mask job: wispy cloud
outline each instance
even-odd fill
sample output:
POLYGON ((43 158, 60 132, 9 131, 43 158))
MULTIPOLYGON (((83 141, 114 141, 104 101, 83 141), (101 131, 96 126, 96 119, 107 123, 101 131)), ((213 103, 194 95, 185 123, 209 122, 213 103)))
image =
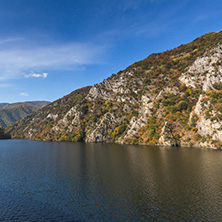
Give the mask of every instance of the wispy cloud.
POLYGON ((0 88, 6 88, 11 86, 11 84, 5 83, 0 83, 0 88))
POLYGON ((26 75, 25 74, 25 78, 30 78, 31 77, 38 78, 42 77, 43 78, 47 78, 48 74, 49 73, 36 74, 38 73, 31 73, 26 75))
POLYGON ((6 44, 10 43, 17 42, 21 40, 25 40, 22 38, 14 38, 8 37, 10 38, 4 38, 0 39, 0 44, 5 44, 8 43, 6 44))
MULTIPOLYGON (((177 18, 178 11, 182 10, 187 3, 185 2, 181 2, 170 8, 165 6, 166 10, 158 11, 157 9, 152 12, 148 13, 135 13, 135 17, 127 17, 128 19, 123 16, 124 19, 121 20, 122 23, 118 22, 118 25, 104 33, 104 37, 112 39, 123 38, 138 38, 142 37, 151 38, 161 35, 166 31, 171 30, 177 23, 181 21, 181 18, 177 18)), ((137 2, 131 0, 127 3, 123 5, 124 1, 120 3, 120 7, 123 11, 125 10, 132 9, 136 10, 138 7, 141 11, 142 4, 146 4, 145 9, 150 4, 160 4, 166 0, 146 0, 148 1, 140 0, 137 2)))
POLYGON ((21 92, 20 95, 26 97, 30 96, 29 95, 29 94, 25 92, 21 92))
POLYGON ((119 9, 123 11, 123 12, 129 9, 135 10, 139 8, 141 5, 145 3, 146 4, 152 4, 161 2, 164 0, 136 0, 138 1, 132 0, 124 0, 120 1, 116 1, 115 5, 116 4, 118 4, 119 9))
MULTIPOLYGON (((0 45, 0 80, 5 80, 23 77, 24 75, 26 78, 31 77, 41 77, 46 78, 48 73, 37 74, 42 70, 59 70, 74 69, 80 66, 90 64, 97 63, 102 57, 106 48, 101 46, 85 43, 73 43, 61 44, 57 43, 52 45, 43 46, 35 44, 25 44, 24 40, 17 41, 20 44, 12 44, 11 39, 6 39, 3 46, 0 45), (26 73, 31 71, 32 69, 34 73, 32 73, 27 75, 26 73)), ((0 43, 5 40, 1 39, 0 43)))

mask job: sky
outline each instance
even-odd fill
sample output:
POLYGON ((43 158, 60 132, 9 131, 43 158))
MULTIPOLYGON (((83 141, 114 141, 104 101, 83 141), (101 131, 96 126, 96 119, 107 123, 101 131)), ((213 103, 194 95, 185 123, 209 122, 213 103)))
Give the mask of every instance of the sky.
POLYGON ((124 69, 135 62, 146 58, 149 54, 168 50, 189 42, 202 35, 209 32, 219 32, 222 28, 222 0, 108 0, 12 0, 0 0, 0 102, 11 102, 44 100, 53 101, 60 98, 76 89, 89 85, 93 85, 102 81, 114 73, 124 69))

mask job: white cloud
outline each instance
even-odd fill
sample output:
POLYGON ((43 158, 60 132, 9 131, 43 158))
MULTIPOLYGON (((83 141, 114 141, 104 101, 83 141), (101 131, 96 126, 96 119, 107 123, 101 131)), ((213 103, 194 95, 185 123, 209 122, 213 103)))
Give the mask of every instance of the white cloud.
POLYGON ((24 92, 20 93, 21 97, 22 96, 28 97, 30 95, 28 93, 24 92))
MULTIPOLYGON (((0 44, 0 80, 7 80, 12 79, 19 78, 23 76, 29 77, 40 77, 47 78, 47 73, 38 74, 39 72, 35 73, 36 71, 41 70, 73 70, 83 65, 92 64, 96 64, 103 56, 106 48, 101 46, 97 46, 92 44, 84 43, 51 44, 46 46, 28 42, 26 44, 25 40, 20 39, 14 42, 10 39, 6 39, 3 45, 0 44), (29 76, 25 73, 32 71, 31 70, 35 71, 29 76)), ((4 39, 0 39, 0 42, 4 42, 4 39)))
POLYGON ((49 73, 42 73, 42 77, 45 78, 47 78, 48 74, 49 73))
POLYGON ((47 78, 48 74, 49 73, 36 74, 38 73, 31 73, 26 75, 25 74, 25 78, 29 78, 32 77, 37 78, 42 77, 43 78, 47 78))

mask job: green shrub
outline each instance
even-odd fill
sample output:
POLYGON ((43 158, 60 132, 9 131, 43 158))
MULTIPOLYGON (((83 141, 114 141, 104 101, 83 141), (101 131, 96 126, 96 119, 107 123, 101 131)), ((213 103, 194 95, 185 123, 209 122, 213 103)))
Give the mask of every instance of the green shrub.
POLYGON ((178 105, 178 110, 183 111, 181 110, 186 110, 188 107, 187 103, 184 101, 180 101, 178 105))
POLYGON ((218 90, 221 90, 222 88, 222 82, 215 82, 213 85, 214 88, 218 90))
POLYGON ((123 124, 122 124, 114 129, 114 130, 111 135, 113 139, 114 140, 122 134, 125 130, 127 126, 124 122, 123 124))
POLYGON ((218 110, 221 114, 222 112, 222 106, 219 106, 218 110))

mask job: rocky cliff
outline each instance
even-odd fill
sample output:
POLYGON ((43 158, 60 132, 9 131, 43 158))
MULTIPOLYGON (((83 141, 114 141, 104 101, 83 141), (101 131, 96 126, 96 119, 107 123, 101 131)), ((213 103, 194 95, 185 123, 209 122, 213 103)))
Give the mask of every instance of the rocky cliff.
POLYGON ((197 146, 215 148, 220 148, 222 143, 222 32, 206 34, 190 43, 162 53, 153 54, 141 61, 137 62, 93 87, 87 87, 77 90, 30 115, 8 129, 13 138, 26 138, 38 140, 71 141, 102 142, 109 142, 133 144, 156 144, 174 146, 197 146))

